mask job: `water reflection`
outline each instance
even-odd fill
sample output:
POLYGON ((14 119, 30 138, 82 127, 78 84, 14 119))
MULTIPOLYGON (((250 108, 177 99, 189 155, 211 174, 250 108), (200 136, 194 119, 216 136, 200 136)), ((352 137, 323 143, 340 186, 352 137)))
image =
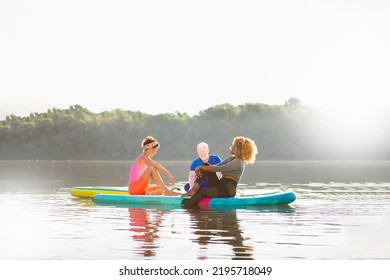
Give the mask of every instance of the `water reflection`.
POLYGON ((132 237, 136 243, 137 247, 135 253, 142 255, 146 257, 154 257, 156 254, 156 250, 159 247, 155 245, 155 241, 159 238, 158 234, 159 230, 162 225, 163 211, 155 209, 135 208, 128 208, 129 216, 130 224, 129 222, 130 228, 128 229, 132 232, 132 237))
MULTIPOLYGON (((168 208, 160 209, 151 208, 147 206, 143 208, 127 208, 129 219, 129 229, 134 246, 132 250, 134 254, 153 259, 159 254, 170 254, 168 246, 161 247, 162 241, 172 238, 172 235, 168 237, 167 232, 171 232, 172 227, 180 230, 175 230, 174 234, 178 234, 178 238, 184 238, 184 240, 176 240, 185 244, 188 240, 195 244, 196 250, 191 252, 199 259, 220 258, 229 258, 235 260, 252 260, 256 259, 253 246, 253 239, 249 236, 245 236, 245 232, 240 225, 243 221, 243 217, 251 219, 261 214, 277 213, 290 215, 295 212, 294 207, 287 206, 273 206, 253 207, 249 209, 209 209, 205 208, 189 209, 168 208)), ((258 221, 258 217, 254 220, 258 221)))
MULTIPOLYGON (((227 210, 220 210, 188 209, 181 211, 183 226, 189 229, 193 229, 191 236, 195 236, 189 239, 198 244, 197 259, 206 259, 210 258, 210 253, 208 250, 219 253, 219 249, 208 248, 221 245, 224 251, 228 244, 231 252, 231 259, 237 260, 241 259, 255 259, 252 246, 247 244, 251 238, 245 238, 239 224, 239 220, 235 209, 227 210), (189 219, 189 224, 184 221, 189 219)), ((145 257, 155 257, 160 248, 157 244, 160 237, 159 232, 170 226, 163 223, 165 214, 172 214, 168 209, 162 209, 128 208, 129 218, 129 229, 132 238, 136 247, 133 252, 145 257)))
MULTIPOLYGON (((114 259, 265 259, 390 259, 387 239, 390 203, 390 162, 258 162, 245 175, 245 183, 257 182, 244 191, 270 189, 288 189, 296 192, 297 200, 289 206, 247 207, 243 209, 219 209, 191 211, 180 209, 149 209, 114 207, 98 206, 89 199, 71 198, 69 191, 71 186, 126 186, 129 162, 38 162, 27 166, 26 162, 0 162, 0 241, 0 259, 106 259, 108 254, 114 259), (26 222, 31 230, 26 231, 26 222)), ((188 172, 182 163, 171 163, 168 169, 173 170, 176 180, 185 180, 188 172)))
POLYGON ((194 233, 197 237, 193 241, 198 243, 199 249, 197 259, 206 259, 210 256, 207 252, 208 247, 212 245, 219 244, 229 245, 232 250, 232 254, 231 259, 235 260, 244 259, 255 259, 252 246, 245 244, 248 240, 243 235, 243 231, 240 229, 239 220, 235 209, 220 211, 200 209, 186 209, 187 213, 190 215, 191 227, 194 228, 194 233))

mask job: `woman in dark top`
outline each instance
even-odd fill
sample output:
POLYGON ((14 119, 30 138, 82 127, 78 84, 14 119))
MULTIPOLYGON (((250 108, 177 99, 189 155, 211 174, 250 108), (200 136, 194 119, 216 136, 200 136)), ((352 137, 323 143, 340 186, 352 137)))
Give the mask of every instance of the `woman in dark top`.
POLYGON ((182 200, 182 206, 187 207, 196 206, 200 199, 204 197, 231 197, 235 196, 237 186, 245 170, 245 164, 254 163, 257 152, 258 153, 256 144, 253 140, 240 136, 234 138, 230 150, 231 156, 227 158, 220 163, 215 165, 206 164, 199 166, 195 169, 197 179, 196 180, 194 186, 190 191, 183 195, 183 197, 190 197, 192 198, 182 200), (199 186, 207 176, 209 186, 205 189, 199 189, 199 186), (223 177, 219 179, 215 172, 221 172, 223 177))

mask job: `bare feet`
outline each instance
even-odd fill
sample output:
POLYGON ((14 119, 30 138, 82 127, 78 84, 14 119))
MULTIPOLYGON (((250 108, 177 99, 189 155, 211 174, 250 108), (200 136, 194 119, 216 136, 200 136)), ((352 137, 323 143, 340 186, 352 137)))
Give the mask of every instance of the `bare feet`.
POLYGON ((180 196, 181 194, 170 190, 170 189, 167 188, 162 195, 173 196, 180 196))
POLYGON ((147 188, 145 192, 145 195, 156 195, 173 196, 177 196, 182 195, 179 193, 171 190, 166 186, 165 185, 162 187, 154 186, 150 188, 147 188))
POLYGON ((196 181, 194 185, 187 193, 186 192, 183 196, 182 194, 182 197, 190 197, 194 195, 199 188, 199 185, 196 181))

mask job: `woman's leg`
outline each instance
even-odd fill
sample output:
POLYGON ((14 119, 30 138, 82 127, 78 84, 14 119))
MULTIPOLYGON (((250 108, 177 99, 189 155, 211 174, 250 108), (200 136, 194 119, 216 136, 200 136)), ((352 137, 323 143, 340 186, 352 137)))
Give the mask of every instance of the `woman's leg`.
POLYGON ((197 205, 201 198, 206 197, 207 195, 206 189, 198 189, 190 198, 186 198, 182 200, 181 204, 183 208, 193 207, 197 207, 197 205))
POLYGON ((204 172, 207 177, 209 184, 209 186, 205 189, 199 189, 188 199, 184 199, 182 202, 183 207, 192 207, 197 206, 197 205, 201 198, 206 197, 231 197, 226 187, 230 182, 232 180, 230 180, 223 178, 220 181, 215 172, 204 172))
MULTIPOLYGON (((199 187, 207 177, 208 185, 209 186, 215 186, 219 184, 219 179, 215 172, 207 171, 201 171, 201 173, 200 177, 196 178, 193 188, 184 195, 185 196, 193 196, 198 189, 199 187)), ((211 165, 207 163, 202 164, 207 166, 209 165, 211 165)), ((209 188, 208 186, 207 188, 205 189, 209 188)))
POLYGON ((179 193, 171 191, 164 183, 160 175, 160 174, 156 168, 152 166, 149 166, 144 172, 141 177, 142 177, 149 181, 151 178, 159 188, 160 189, 153 190, 152 192, 148 192, 148 194, 159 195, 171 195, 169 196, 176 195, 180 195, 179 193))
POLYGON ((150 181, 150 179, 154 179, 153 180, 157 186, 162 187, 166 186, 165 185, 159 173, 155 167, 151 166, 149 166, 144 172, 141 176, 142 177, 146 179, 148 181, 150 181))

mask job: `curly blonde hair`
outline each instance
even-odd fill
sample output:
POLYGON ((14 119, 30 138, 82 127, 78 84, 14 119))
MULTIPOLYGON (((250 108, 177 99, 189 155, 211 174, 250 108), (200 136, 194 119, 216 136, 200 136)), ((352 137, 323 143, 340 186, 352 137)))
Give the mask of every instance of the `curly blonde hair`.
POLYGON ((240 136, 238 136, 233 139, 232 145, 236 147, 234 155, 240 158, 246 163, 251 163, 251 164, 255 162, 256 156, 258 153, 257 147, 254 141, 248 138, 240 136))

